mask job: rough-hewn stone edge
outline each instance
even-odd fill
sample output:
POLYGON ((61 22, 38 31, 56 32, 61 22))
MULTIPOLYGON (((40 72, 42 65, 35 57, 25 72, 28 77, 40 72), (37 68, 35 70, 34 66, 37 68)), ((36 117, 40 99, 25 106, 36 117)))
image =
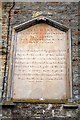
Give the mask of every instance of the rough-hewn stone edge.
POLYGON ((42 100, 36 99, 26 99, 24 100, 20 99, 22 100, 18 99, 12 99, 13 104, 14 103, 20 103, 18 102, 24 103, 35 103, 33 104, 38 103, 58 103, 63 104, 68 102, 68 100, 66 99, 55 99, 57 100, 51 99, 42 100))
POLYGON ((0 106, 3 105, 16 105, 18 103, 22 103, 31 104, 29 103, 34 104, 62 104, 66 106, 73 106, 71 107, 75 106, 79 106, 78 105, 80 102, 80 100, 70 102, 68 99, 55 99, 57 100, 53 99, 42 100, 34 99, 28 99, 24 100, 20 99, 22 100, 18 99, 20 100, 16 99, 12 99, 8 101, 6 100, 1 102, 0 105, 0 106))

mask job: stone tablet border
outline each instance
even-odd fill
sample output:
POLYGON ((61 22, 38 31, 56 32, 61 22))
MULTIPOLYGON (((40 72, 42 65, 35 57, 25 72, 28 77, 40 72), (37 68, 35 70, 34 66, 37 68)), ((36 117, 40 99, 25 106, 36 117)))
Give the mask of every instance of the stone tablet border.
POLYGON ((69 61, 67 69, 67 74, 69 81, 68 80, 69 87, 68 91, 70 91, 70 93, 68 93, 70 97, 71 100, 72 96, 72 71, 71 56, 71 30, 65 26, 55 21, 43 16, 38 16, 40 17, 37 17, 29 21, 16 26, 13 28, 12 37, 11 45, 10 56, 9 72, 8 80, 7 93, 7 100, 10 100, 14 102, 30 102, 37 103, 35 102, 40 103, 38 102, 43 103, 56 103, 54 102, 60 103, 64 103, 67 101, 65 100, 47 100, 49 99, 45 100, 35 100, 37 99, 33 100, 34 99, 20 100, 14 99, 10 96, 12 96, 12 78, 13 76, 12 71, 14 67, 12 63, 13 63, 13 59, 14 59, 13 57, 15 53, 15 45, 14 45, 17 38, 17 32, 19 32, 36 24, 41 23, 45 23, 54 27, 62 31, 66 32, 68 36, 67 35, 68 39, 68 46, 67 50, 68 48, 69 61))

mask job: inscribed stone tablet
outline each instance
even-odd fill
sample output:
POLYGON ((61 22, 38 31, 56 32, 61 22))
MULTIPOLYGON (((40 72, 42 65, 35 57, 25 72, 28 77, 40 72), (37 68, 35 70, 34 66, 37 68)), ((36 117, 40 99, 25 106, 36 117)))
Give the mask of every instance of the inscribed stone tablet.
POLYGON ((15 45, 15 52, 13 64, 14 68, 13 75, 13 92, 12 97, 15 99, 42 99, 40 98, 47 99, 66 99, 67 97, 67 36, 66 32, 64 32, 44 23, 39 23, 41 24, 37 24, 19 32, 18 31, 17 39, 15 45))

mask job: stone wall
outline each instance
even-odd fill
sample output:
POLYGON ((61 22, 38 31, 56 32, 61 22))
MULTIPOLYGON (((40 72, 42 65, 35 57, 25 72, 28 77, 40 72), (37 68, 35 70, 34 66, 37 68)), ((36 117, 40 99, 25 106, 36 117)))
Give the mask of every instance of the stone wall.
MULTIPOLYGON (((79 120, 80 114, 79 116, 80 107, 79 103, 80 97, 80 57, 79 59, 80 53, 79 54, 80 48, 80 44, 79 37, 80 33, 79 18, 80 15, 79 10, 79 6, 80 2, 71 2, 73 3, 67 2, 69 3, 65 2, 37 2, 33 3, 27 2, 16 2, 14 7, 11 11, 10 29, 9 38, 7 37, 8 31, 8 13, 11 7, 12 7, 12 3, 11 2, 7 3, 8 2, 3 2, 2 5, 3 5, 2 20, 2 36, 3 54, 2 59, 3 57, 2 69, 4 73, 4 71, 5 57, 7 40, 7 38, 9 42, 8 45, 8 51, 10 51, 11 32, 13 26, 17 25, 24 22, 28 21, 40 15, 43 15, 56 21, 65 25, 69 28, 71 29, 72 33, 71 37, 72 41, 72 71, 73 89, 73 98, 71 101, 70 106, 67 105, 66 107, 62 104, 47 104, 29 103, 17 103, 10 105, 12 104, 7 105, 3 105, 3 120, 4 120, 7 118, 9 120, 9 118, 13 118, 16 120, 18 119, 25 120, 33 119, 34 120, 38 119, 43 120, 47 119, 52 120, 50 119, 57 120, 65 120, 63 119, 71 120, 71 118, 75 120, 79 120), (77 107, 78 104, 78 109, 77 107)), ((7 68, 8 70, 8 67, 7 68)), ((4 74, 3 75, 4 77, 4 74)))

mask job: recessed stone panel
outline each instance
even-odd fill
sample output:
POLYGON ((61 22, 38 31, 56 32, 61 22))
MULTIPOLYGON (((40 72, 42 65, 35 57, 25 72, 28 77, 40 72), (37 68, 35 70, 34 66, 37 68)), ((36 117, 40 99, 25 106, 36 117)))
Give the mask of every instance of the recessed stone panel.
POLYGON ((45 23, 41 23, 32 26, 17 33, 16 39, 14 43, 15 44, 14 47, 13 62, 12 79, 12 98, 15 99, 67 99, 69 96, 69 79, 67 71, 68 57, 68 44, 67 33, 60 30, 49 25, 45 23))

